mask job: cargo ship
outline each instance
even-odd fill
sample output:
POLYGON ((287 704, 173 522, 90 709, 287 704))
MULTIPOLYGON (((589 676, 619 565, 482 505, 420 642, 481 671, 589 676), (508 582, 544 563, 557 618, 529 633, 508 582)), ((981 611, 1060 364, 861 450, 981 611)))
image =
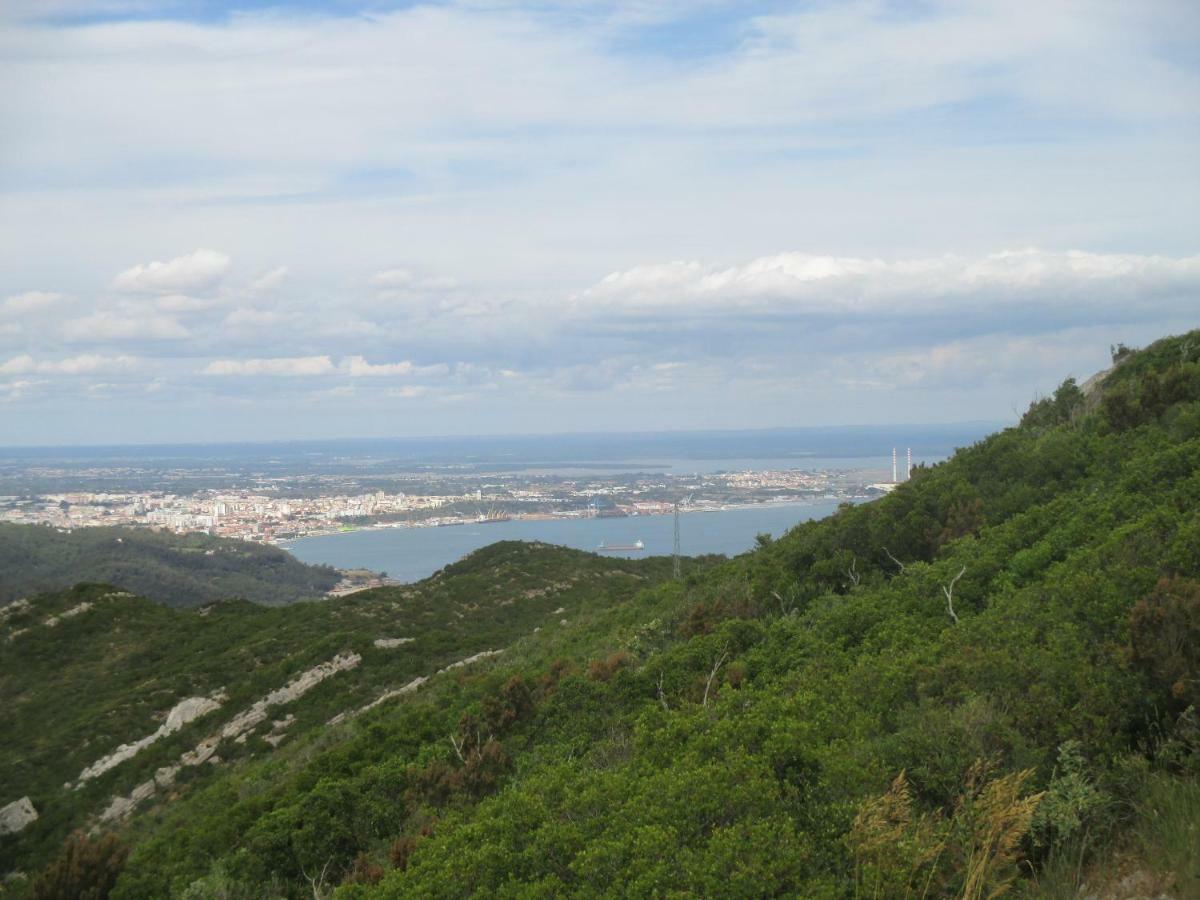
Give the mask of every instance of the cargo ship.
POLYGON ((631 544, 607 544, 603 540, 597 548, 597 552, 623 552, 640 551, 644 549, 644 542, 640 539, 631 544))
POLYGON ((492 508, 485 513, 481 511, 478 515, 475 521, 479 524, 497 523, 510 521, 511 517, 508 513, 492 508))

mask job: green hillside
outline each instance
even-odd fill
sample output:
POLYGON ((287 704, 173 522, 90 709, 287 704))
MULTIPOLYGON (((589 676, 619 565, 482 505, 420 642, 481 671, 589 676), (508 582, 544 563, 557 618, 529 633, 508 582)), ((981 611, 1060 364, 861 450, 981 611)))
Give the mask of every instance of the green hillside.
MULTIPOLYGON (((626 603, 633 594, 670 573, 670 560, 626 561, 541 545, 510 542, 493 545, 417 585, 367 591, 329 601, 267 607, 243 601, 225 601, 190 609, 175 609, 102 585, 86 584, 0 609, 0 805, 28 795, 40 818, 19 833, 0 837, 0 872, 27 869, 52 856, 72 828, 93 824, 115 797, 127 796, 261 700, 332 660, 358 660, 330 674, 294 700, 271 703, 267 715, 239 741, 224 739, 219 748, 220 764, 184 765, 173 782, 114 826, 158 816, 176 798, 264 760, 275 773, 284 759, 303 758, 354 733, 356 710, 419 678, 434 676, 420 700, 431 703, 453 680, 436 672, 482 652, 504 651, 522 640, 566 654, 583 635, 609 631, 637 609, 626 603), (187 698, 216 699, 219 705, 92 777, 80 778, 89 766, 158 731, 171 709, 187 698), (264 736, 290 715, 285 738, 276 749, 264 736), (343 712, 347 721, 338 728, 326 724, 343 712)), ((487 655, 473 665, 486 669, 487 655)))
POLYGON ((79 528, 66 532, 51 527, 2 523, 0 527, 0 604, 40 592, 61 590, 82 582, 106 583, 173 606, 190 606, 232 597, 273 604, 320 597, 337 583, 339 575, 330 567, 305 565, 278 548, 198 534, 176 535, 164 532, 114 527, 79 528))
POLYGON ((798 527, 736 560, 687 566, 683 582, 669 581, 670 561, 624 562, 537 546, 495 545, 417 586, 273 611, 238 605, 181 613, 84 588, 39 600, 2 627, 31 629, 3 645, 4 754, 1 803, 28 794, 43 817, 0 843, 5 867, 35 872, 72 827, 91 824, 113 796, 128 795, 254 701, 323 660, 362 658, 216 748, 220 762, 187 766, 105 830, 117 838, 76 839, 37 885, 14 881, 9 891, 48 897, 86 881, 114 884, 113 897, 423 897, 692 896, 911 897, 1079 896, 1200 897, 1200 433, 1200 331, 1122 356, 1114 370, 1086 392, 1071 381, 1030 409, 1021 423, 925 469, 885 498, 798 527), (61 787, 91 761, 144 734, 182 697, 218 697, 223 705, 75 790, 61 787), (382 692, 430 675, 428 682, 353 716, 382 692), (77 605, 96 593, 91 610, 47 627, 45 619, 77 605), (500 648, 502 652, 438 674, 449 662, 500 648), (387 651, 373 645, 380 636, 417 638, 387 651), (64 718, 65 697, 83 706, 64 718))

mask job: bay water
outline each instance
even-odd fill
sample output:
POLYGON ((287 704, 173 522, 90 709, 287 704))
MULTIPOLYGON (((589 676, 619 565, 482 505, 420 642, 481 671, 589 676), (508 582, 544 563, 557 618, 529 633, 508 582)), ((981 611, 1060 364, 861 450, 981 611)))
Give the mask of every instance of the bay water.
MULTIPOLYGON (((341 569, 363 568, 387 573, 389 577, 405 582, 418 581, 479 548, 501 540, 537 541, 595 552, 602 542, 609 545, 644 543, 644 550, 606 553, 635 558, 673 553, 673 515, 643 515, 623 518, 516 520, 438 527, 397 527, 369 528, 297 539, 282 545, 304 563, 331 565, 341 569)), ((735 555, 751 549, 759 532, 778 536, 801 521, 824 517, 837 510, 837 499, 800 503, 768 503, 725 509, 681 512, 681 554, 688 556, 711 554, 735 555)))

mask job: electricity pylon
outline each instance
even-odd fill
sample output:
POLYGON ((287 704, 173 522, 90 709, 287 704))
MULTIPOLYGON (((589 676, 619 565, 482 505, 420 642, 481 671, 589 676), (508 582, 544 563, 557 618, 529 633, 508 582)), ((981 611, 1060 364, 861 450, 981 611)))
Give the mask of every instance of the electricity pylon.
POLYGON ((673 557, 673 578, 678 581, 681 577, 680 546, 680 528, 679 505, 677 501, 674 505, 674 534, 673 557))

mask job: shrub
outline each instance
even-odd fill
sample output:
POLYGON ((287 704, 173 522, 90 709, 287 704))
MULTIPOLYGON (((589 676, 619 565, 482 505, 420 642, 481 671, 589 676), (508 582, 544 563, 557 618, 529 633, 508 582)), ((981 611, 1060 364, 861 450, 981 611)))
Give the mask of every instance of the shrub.
POLYGON ((355 858, 350 870, 343 881, 344 884, 367 884, 372 885, 376 884, 382 879, 384 872, 383 868, 372 860, 367 852, 360 852, 355 858))
POLYGON ((1188 706, 1200 706, 1200 582, 1184 578, 1161 578, 1153 592, 1137 603, 1130 613, 1130 636, 1133 660, 1169 698, 1176 712, 1188 706))
POLYGON ((613 678, 616 672, 628 664, 630 656, 624 651, 618 651, 605 659, 592 661, 588 669, 587 675, 590 680, 606 682, 613 678))
POLYGON ((129 851, 127 846, 114 834, 108 833, 94 839, 81 831, 76 831, 68 838, 58 856, 34 879, 30 896, 36 900, 106 900, 124 867, 129 851))

